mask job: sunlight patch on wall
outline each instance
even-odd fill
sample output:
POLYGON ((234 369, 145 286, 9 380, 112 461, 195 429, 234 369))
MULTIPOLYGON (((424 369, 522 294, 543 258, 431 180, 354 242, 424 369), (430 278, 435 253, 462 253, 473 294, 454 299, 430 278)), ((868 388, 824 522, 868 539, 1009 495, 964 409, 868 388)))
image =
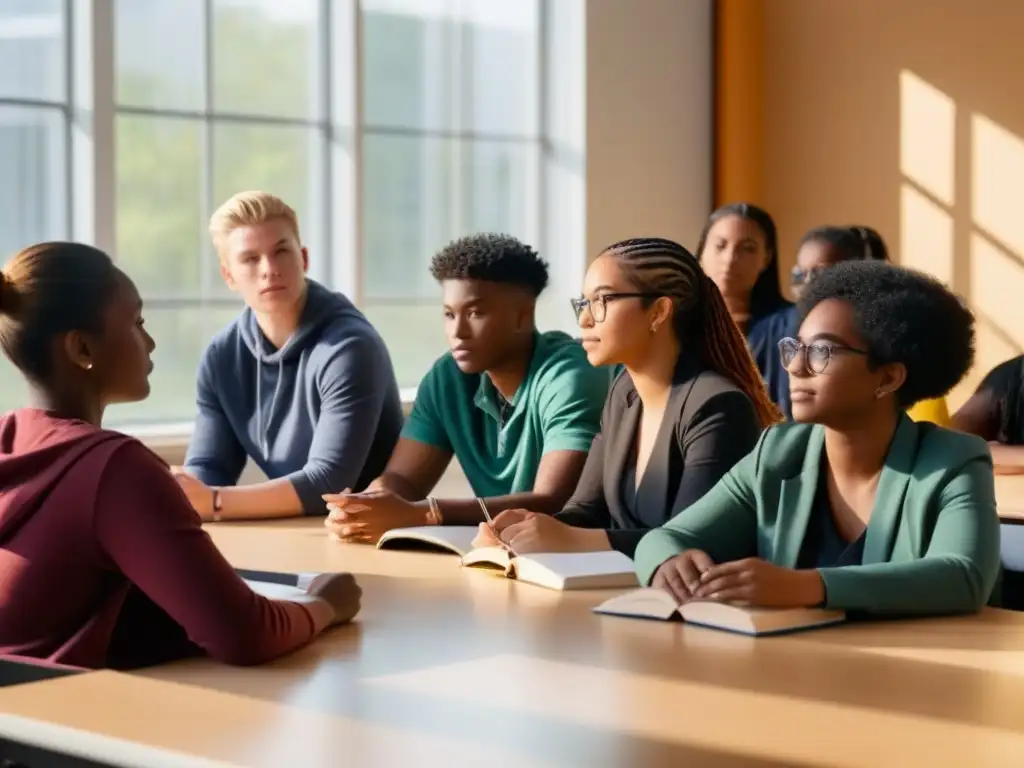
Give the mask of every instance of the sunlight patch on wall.
POLYGON ((1024 218, 1021 214, 1020 186, 1024 175, 1024 140, 982 115, 974 114, 971 120, 971 161, 972 187, 971 215, 975 225, 985 230, 1020 258, 1024 252, 1024 218))
POLYGON ((971 287, 969 301, 1003 332, 1004 336, 1016 343, 1024 337, 1024 312, 1020 311, 1021 298, 1024 294, 1024 271, 1016 258, 983 235, 973 232, 970 245, 970 281, 971 287))
POLYGON ((909 183, 903 182, 901 190, 901 218, 900 264, 929 273, 948 285, 952 284, 954 272, 953 220, 949 213, 909 183))
POLYGON ((904 176, 912 180, 923 190, 947 206, 954 204, 956 106, 951 98, 909 70, 902 70, 900 74, 900 168, 904 176))

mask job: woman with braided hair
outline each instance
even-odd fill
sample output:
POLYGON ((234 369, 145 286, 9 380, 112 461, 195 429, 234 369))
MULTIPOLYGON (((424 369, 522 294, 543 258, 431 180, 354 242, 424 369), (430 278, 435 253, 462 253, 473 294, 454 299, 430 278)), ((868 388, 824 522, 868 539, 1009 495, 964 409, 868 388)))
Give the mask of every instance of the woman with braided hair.
POLYGON ((702 497, 755 444, 763 428, 781 420, 781 415, 770 399, 743 336, 731 318, 721 293, 693 255, 676 242, 659 238, 639 238, 619 242, 606 249, 589 267, 582 296, 572 301, 591 365, 621 365, 624 369, 616 379, 605 405, 601 433, 595 438, 576 491, 564 509, 552 517, 525 510, 507 510, 495 518, 493 527, 482 524, 477 545, 505 543, 518 553, 536 552, 617 550, 631 556, 641 537, 702 497))

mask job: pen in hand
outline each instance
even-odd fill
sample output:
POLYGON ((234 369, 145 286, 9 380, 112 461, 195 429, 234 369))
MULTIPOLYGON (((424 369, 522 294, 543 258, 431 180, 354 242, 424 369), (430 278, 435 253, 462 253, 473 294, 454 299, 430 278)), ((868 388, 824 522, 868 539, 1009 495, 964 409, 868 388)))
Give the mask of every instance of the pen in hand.
POLYGON ((482 511, 487 524, 499 545, 506 549, 514 555, 516 555, 515 550, 508 544, 502 541, 484 500, 478 497, 477 501, 482 511))

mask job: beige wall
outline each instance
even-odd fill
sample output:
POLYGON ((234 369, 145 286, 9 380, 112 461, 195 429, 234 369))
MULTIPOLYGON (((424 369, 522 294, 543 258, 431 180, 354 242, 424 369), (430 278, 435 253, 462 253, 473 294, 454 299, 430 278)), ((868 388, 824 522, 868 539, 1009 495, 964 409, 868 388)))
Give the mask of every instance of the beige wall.
POLYGON ((673 238, 692 249, 712 203, 713 171, 713 32, 711 0, 588 0, 586 11, 586 249, 591 257, 613 242, 627 237, 652 235, 673 238))
POLYGON ((1024 49, 1018 39, 1024 24, 1024 2, 1009 0, 771 0, 765 4, 765 203, 780 223, 784 269, 788 269, 796 242, 804 230, 823 223, 872 225, 882 233, 898 260, 941 276, 971 302, 979 316, 979 357, 976 369, 950 399, 955 406, 992 364, 1020 352, 1024 337, 1024 199, 1019 187, 1024 178, 1024 107, 1020 82, 1024 67, 1024 49))

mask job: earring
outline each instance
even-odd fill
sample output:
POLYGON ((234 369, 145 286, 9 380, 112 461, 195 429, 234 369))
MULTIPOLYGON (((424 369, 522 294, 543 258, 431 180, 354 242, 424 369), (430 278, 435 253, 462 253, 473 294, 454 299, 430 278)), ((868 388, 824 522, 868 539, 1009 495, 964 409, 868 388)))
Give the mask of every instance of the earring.
POLYGON ((92 370, 93 366, 93 364, 94 363, 90 362, 85 365, 85 370, 92 370))

